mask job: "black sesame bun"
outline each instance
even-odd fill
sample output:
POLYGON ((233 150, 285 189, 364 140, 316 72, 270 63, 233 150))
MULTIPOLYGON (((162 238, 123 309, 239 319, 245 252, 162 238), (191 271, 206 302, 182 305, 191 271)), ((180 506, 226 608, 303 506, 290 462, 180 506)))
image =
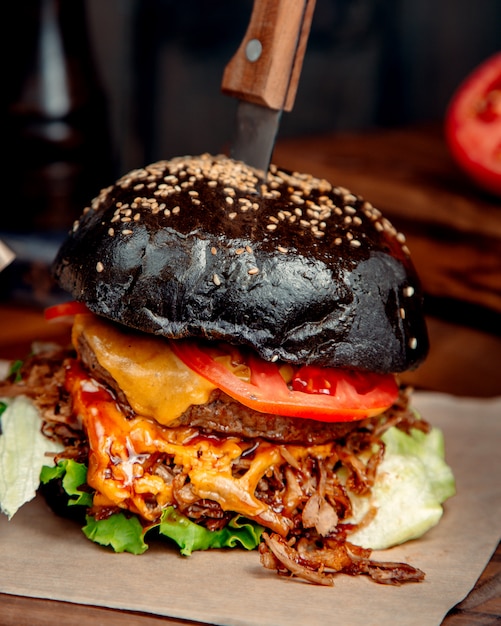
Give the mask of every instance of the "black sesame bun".
POLYGON ((55 260, 54 273, 60 285, 93 312, 138 330, 171 338, 198 337, 220 339, 253 347, 264 359, 384 372, 400 372, 417 366, 427 354, 428 342, 423 314, 421 290, 404 239, 371 204, 345 189, 308 175, 286 172, 273 166, 263 182, 257 170, 223 156, 174 157, 131 172, 100 193, 74 227, 55 260))

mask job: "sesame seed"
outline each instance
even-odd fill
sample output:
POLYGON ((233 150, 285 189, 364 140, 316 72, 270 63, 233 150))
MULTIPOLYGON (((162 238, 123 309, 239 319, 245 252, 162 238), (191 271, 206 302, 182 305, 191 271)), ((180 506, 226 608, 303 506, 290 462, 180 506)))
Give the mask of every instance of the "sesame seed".
POLYGON ((360 241, 356 239, 352 239, 350 242, 350 246, 355 247, 357 248, 361 246, 361 242, 360 241))
POLYGON ((412 350, 416 349, 417 345, 417 339, 414 337, 413 337, 409 339, 409 346, 412 350))
POLYGON ((234 201, 232 197, 228 196, 226 196, 225 200, 227 204, 231 205, 230 206, 234 204, 234 201))
POLYGON ((239 255, 243 253, 246 250, 243 248, 239 248, 235 250, 235 254, 239 255))
POLYGON ((272 231, 276 230, 277 226, 276 224, 268 224, 266 227, 267 230, 272 231))
POLYGON ((180 213, 180 208, 179 206, 175 206, 172 210, 172 214, 176 215, 180 213))
POLYGON ((271 359, 271 363, 272 361, 273 363, 277 361, 278 359, 278 355, 273 355, 271 359))
POLYGON ((406 239, 405 235, 404 234, 399 232, 396 236, 397 241, 402 244, 405 243, 406 239))
POLYGON ((341 245, 342 241, 343 240, 339 237, 337 237, 334 239, 334 243, 337 245, 341 245))
POLYGON ((288 252, 288 248, 282 246, 278 246, 277 248, 279 252, 284 253, 284 254, 288 252))
POLYGON ((217 286, 221 285, 221 281, 218 275, 216 274, 214 274, 213 277, 213 283, 217 286))
POLYGON ((115 232, 113 227, 110 227, 108 230, 108 235, 113 236, 114 236, 115 232))
POLYGON ((249 269, 248 272, 249 275, 255 275, 259 273, 259 269, 257 267, 253 267, 249 269))
POLYGON ((412 286, 408 286, 404 288, 403 293, 405 297, 412 297, 414 294, 414 289, 412 286))
POLYGON ((166 217, 170 217, 171 213, 171 211, 170 210, 166 208, 164 211, 165 218, 166 217))
POLYGON ((217 254, 217 250, 216 247, 212 246, 214 247, 211 247, 211 251, 212 255, 216 255, 217 254))
POLYGON ((133 231, 129 229, 126 229, 121 231, 123 235, 129 235, 133 233, 133 231))
POLYGON ((103 263, 99 261, 96 265, 96 270, 99 274, 100 273, 104 270, 104 266, 103 263))
POLYGON ((401 318, 401 319, 405 319, 406 315, 405 309, 404 308, 400 308, 399 310, 399 314, 401 318))
POLYGON ((233 220, 237 215, 237 213, 236 212, 232 212, 228 214, 229 219, 233 220))
POLYGON ((253 253, 253 249, 250 247, 252 246, 246 245, 245 248, 248 253, 251 254, 253 253))

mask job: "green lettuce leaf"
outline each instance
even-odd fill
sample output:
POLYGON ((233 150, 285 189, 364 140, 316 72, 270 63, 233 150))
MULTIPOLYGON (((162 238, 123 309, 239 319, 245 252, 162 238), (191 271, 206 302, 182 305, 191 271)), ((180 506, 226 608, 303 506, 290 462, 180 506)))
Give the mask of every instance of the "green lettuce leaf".
POLYGON ((63 450, 62 445, 46 438, 41 431, 41 422, 38 411, 29 399, 21 395, 13 399, 3 400, 2 404, 6 406, 1 415, 0 454, 0 510, 10 518, 18 511, 20 507, 34 498, 40 482, 40 472, 48 457, 63 450))
POLYGON ((149 546, 144 539, 154 531, 165 537, 174 541, 178 546, 182 555, 189 556, 193 551, 220 548, 229 548, 240 547, 250 550, 254 549, 258 546, 263 528, 257 524, 240 516, 236 516, 226 527, 218 531, 212 531, 198 525, 190 520, 171 506, 164 511, 159 522, 150 526, 143 528, 137 517, 117 513, 103 520, 95 520, 92 516, 87 516, 86 525, 83 529, 84 534, 91 540, 102 545, 108 546, 117 552, 130 552, 134 554, 141 554, 147 550, 149 546))
POLYGON ((361 497, 349 492, 353 508, 353 516, 348 522, 360 522, 371 506, 377 507, 377 514, 370 524, 349 535, 349 540, 355 544, 374 549, 384 549, 420 537, 439 522, 443 514, 443 502, 455 494, 455 480, 451 469, 445 461, 443 433, 437 428, 433 428, 428 434, 413 428, 410 435, 394 427, 386 432, 383 437, 386 447, 384 458, 378 469, 377 477, 370 497, 361 497))
POLYGON ((51 467, 47 466, 42 467, 40 478, 41 483, 46 484, 52 480, 62 479, 62 486, 69 497, 68 502, 69 506, 76 505, 80 505, 88 507, 92 505, 92 494, 81 490, 81 487, 86 484, 87 468, 85 464, 79 463, 71 459, 60 460, 57 465, 51 467))
MULTIPOLYGON (((116 552, 126 551, 139 555, 148 549, 148 545, 144 540, 144 536, 155 529, 159 534, 172 540, 179 546, 181 554, 188 555, 197 550, 227 547, 231 548, 239 546, 249 550, 256 548, 259 543, 263 527, 238 515, 230 521, 226 527, 218 531, 211 531, 194 523, 171 506, 164 511, 159 522, 144 528, 136 516, 117 513, 103 520, 97 520, 88 514, 83 531, 87 538, 98 544, 111 547, 116 552)), ((68 504, 89 507, 92 503, 92 495, 80 488, 86 483, 87 469, 85 465, 66 458, 53 467, 43 466, 40 477, 42 483, 46 484, 52 480, 61 479, 63 488, 69 497, 68 504)))
POLYGON ((109 546, 116 552, 130 552, 134 554, 142 554, 148 549, 148 545, 144 541, 144 530, 139 520, 136 516, 127 516, 123 513, 116 513, 105 519, 99 521, 89 515, 86 518, 86 524, 82 529, 87 538, 94 542, 104 546, 109 546))
POLYGON ((194 551, 215 548, 233 548, 238 546, 251 551, 259 545, 261 535, 264 528, 256 523, 239 515, 235 516, 225 527, 217 531, 211 531, 191 521, 172 506, 163 511, 157 530, 163 535, 175 541, 183 555, 189 555, 194 551))

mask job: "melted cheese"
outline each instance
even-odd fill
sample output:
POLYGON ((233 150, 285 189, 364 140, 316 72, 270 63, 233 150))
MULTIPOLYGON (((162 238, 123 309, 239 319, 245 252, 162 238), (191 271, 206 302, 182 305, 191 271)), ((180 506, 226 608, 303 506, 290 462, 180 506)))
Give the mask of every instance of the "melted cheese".
POLYGON ((150 417, 165 425, 171 423, 188 409, 191 404, 207 404, 211 392, 215 389, 214 385, 191 370, 178 359, 170 349, 168 343, 162 338, 140 334, 133 334, 129 331, 122 331, 119 327, 93 315, 77 315, 74 323, 72 341, 78 351, 79 339, 81 334, 92 349, 100 365, 109 372, 125 395, 130 405, 137 414, 150 417))
POLYGON ((88 437, 90 450, 87 482, 95 491, 94 504, 108 506, 112 504, 136 513, 147 520, 154 521, 158 519, 163 508, 176 503, 173 481, 154 471, 154 462, 159 453, 168 457, 176 466, 176 480, 188 487, 193 501, 207 498, 218 503, 223 510, 239 513, 285 536, 291 528, 291 521, 255 496, 256 486, 262 477, 291 458, 299 460, 310 454, 318 458, 330 456, 333 450, 332 444, 313 446, 276 445, 268 442, 260 442, 249 462, 248 470, 242 476, 234 476, 232 470, 233 464, 249 445, 236 437, 209 438, 200 436, 196 430, 188 427, 165 428, 153 420, 138 416, 128 420, 120 410, 110 393, 75 366, 67 373, 67 386, 73 397, 75 410, 82 419, 88 437))

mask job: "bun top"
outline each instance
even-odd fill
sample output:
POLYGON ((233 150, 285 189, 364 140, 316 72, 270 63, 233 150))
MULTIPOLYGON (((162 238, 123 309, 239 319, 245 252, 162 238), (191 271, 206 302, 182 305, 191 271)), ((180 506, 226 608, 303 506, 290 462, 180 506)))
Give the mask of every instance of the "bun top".
POLYGON ((421 289, 403 238, 373 205, 346 189, 306 174, 290 173, 273 166, 263 180, 263 173, 226 157, 206 155, 167 159, 130 172, 102 191, 84 211, 58 253, 52 269, 61 286, 95 313, 139 330, 171 338, 198 337, 216 339, 252 346, 264 359, 384 372, 400 372, 419 365, 428 352, 428 341, 422 308, 421 289))

